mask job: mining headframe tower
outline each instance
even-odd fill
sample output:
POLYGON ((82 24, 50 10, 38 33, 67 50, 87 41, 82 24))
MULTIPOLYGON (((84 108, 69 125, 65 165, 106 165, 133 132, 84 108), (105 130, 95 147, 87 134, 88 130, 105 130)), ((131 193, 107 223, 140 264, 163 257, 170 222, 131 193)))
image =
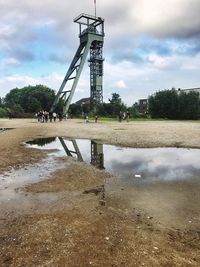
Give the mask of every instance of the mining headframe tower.
POLYGON ((92 106, 95 106, 103 102, 103 46, 105 33, 104 32, 104 20, 103 18, 85 14, 82 14, 74 19, 74 22, 79 24, 79 34, 80 42, 79 46, 71 63, 63 81, 56 96, 55 100, 50 111, 54 111, 61 98, 64 102, 63 115, 66 115, 68 111, 70 105, 82 71, 88 54, 90 50, 90 57, 88 61, 90 68, 90 101, 92 106), (67 84, 71 87, 66 90, 65 88, 67 84))

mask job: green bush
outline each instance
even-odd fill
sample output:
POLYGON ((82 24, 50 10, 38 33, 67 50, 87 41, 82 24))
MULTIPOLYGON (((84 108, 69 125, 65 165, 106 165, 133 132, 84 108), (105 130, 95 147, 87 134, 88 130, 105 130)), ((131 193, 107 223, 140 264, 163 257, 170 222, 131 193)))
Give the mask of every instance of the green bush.
POLYGON ((0 108, 0 118, 3 118, 8 117, 8 113, 6 109, 1 107, 0 108))
POLYGON ((184 92, 179 92, 174 89, 170 90, 166 90, 157 92, 153 95, 149 97, 149 112, 152 118, 175 119, 181 119, 188 120, 199 119, 200 117, 200 100, 199 93, 197 92, 192 92, 192 91, 188 93, 184 92))

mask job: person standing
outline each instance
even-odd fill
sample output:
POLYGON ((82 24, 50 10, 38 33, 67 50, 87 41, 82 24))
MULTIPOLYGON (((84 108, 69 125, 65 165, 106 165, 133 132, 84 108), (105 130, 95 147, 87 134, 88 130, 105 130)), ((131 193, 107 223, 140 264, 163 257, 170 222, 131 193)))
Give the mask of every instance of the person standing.
POLYGON ((61 122, 63 118, 63 114, 60 112, 59 114, 58 112, 58 117, 60 122, 61 122))
POLYGON ((41 111, 41 118, 40 122, 43 123, 44 123, 44 111, 41 111))
POLYGON ((44 117, 46 124, 48 121, 48 119, 49 115, 47 111, 44 111, 44 117))
POLYGON ((126 121, 129 122, 130 114, 130 113, 127 109, 126 114, 126 121))
POLYGON ((123 117, 122 111, 120 111, 118 116, 119 122, 121 122, 123 117))
POLYGON ((126 118, 126 112, 124 112, 123 115, 123 120, 127 119, 126 118))
POLYGON ((53 119, 55 123, 56 121, 57 115, 54 111, 53 113, 53 119))
POLYGON ((50 110, 49 115, 49 119, 52 124, 53 114, 50 110))

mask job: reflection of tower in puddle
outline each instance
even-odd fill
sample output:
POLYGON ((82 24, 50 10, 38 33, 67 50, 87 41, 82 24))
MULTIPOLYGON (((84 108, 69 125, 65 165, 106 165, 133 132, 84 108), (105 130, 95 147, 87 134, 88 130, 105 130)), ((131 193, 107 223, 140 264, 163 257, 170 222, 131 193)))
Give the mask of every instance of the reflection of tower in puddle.
POLYGON ((94 141, 91 141, 91 164, 100 169, 104 169, 104 159, 103 148, 103 144, 98 143, 94 141))
MULTIPOLYGON (((105 169, 104 166, 104 159, 103 148, 103 144, 98 143, 94 141, 91 141, 91 164, 97 168, 100 169, 105 169)), ((58 137, 59 140, 61 144, 67 155, 68 156, 72 157, 76 157, 78 161, 83 161, 83 158, 80 151, 77 143, 76 140, 72 139, 71 140, 67 140, 68 142, 65 142, 65 139, 62 137, 58 137), (71 145, 69 146, 69 141, 71 142, 71 145), (69 149, 69 147, 71 147, 73 148, 69 149)))
MULTIPOLYGON (((91 164, 97 168, 100 169, 105 169, 104 166, 104 159, 103 148, 103 144, 100 144, 94 141, 91 141, 91 164)), ((66 141, 70 141, 72 143, 71 146, 68 146, 70 145, 66 143, 63 137, 59 137, 59 140, 61 144, 67 155, 68 156, 72 157, 76 157, 78 161, 83 161, 83 159, 77 143, 75 139, 68 140, 66 141), (68 147, 72 147, 72 149, 68 149, 70 148, 68 147)), ((99 202, 101 206, 105 206, 106 205, 105 196, 105 186, 104 184, 94 189, 83 191, 86 193, 95 193, 96 195, 100 193, 100 198, 99 202)))
MULTIPOLYGON (((104 166, 104 159, 103 148, 103 144, 98 143, 94 141, 91 141, 91 164, 97 168, 100 169, 105 169, 104 166)), ((104 184, 99 188, 99 192, 101 193, 99 202, 101 206, 105 206, 106 205, 105 196, 105 186, 104 184)))
POLYGON ((67 155, 67 156, 74 157, 74 155, 76 156, 79 161, 83 161, 83 159, 78 146, 76 140, 72 139, 73 140, 69 140, 72 142, 73 150, 70 150, 65 142, 63 137, 58 137, 60 142, 62 145, 62 146, 64 149, 67 155))

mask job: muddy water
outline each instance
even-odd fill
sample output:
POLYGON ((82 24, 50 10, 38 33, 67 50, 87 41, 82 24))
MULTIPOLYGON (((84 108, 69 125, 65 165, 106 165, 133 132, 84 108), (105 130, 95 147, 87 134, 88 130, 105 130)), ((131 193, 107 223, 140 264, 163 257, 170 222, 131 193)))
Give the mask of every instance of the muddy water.
POLYGON ((63 163, 56 160, 57 158, 51 152, 48 157, 40 162, 34 165, 27 166, 24 168, 17 170, 12 169, 8 172, 6 172, 0 175, 0 211, 7 209, 8 213, 14 206, 16 212, 18 208, 19 210, 23 208, 29 207, 30 203, 35 201, 35 206, 38 202, 45 204, 49 203, 59 196, 51 194, 47 195, 48 194, 42 194, 38 197, 41 199, 36 199, 34 196, 28 197, 28 195, 23 192, 22 193, 20 188, 26 185, 37 182, 41 180, 47 179, 49 175, 55 171, 63 168, 63 163))

